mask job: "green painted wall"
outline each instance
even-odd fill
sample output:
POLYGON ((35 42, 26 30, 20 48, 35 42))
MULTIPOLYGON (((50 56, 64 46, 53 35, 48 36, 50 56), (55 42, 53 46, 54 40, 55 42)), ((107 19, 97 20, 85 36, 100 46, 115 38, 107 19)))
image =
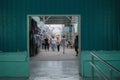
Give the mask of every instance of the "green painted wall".
POLYGON ((29 77, 29 58, 26 51, 22 51, 24 52, 1 52, 0 55, 0 77, 6 76, 5 77, 7 76, 8 77, 29 77))
POLYGON ((1 0, 0 3, 0 50, 3 51, 14 51, 12 52, 19 51, 23 51, 27 50, 27 37, 26 33, 27 25, 27 15, 30 14, 76 14, 81 15, 82 23, 81 31, 82 35, 81 34, 82 42, 82 50, 119 50, 120 48, 120 14, 120 5, 119 7, 120 1, 118 0, 58 0, 22 0, 18 1, 14 0, 1 0))
MULTIPOLYGON (((113 51, 115 50, 111 51, 107 51, 101 50, 103 51, 94 51, 94 55, 95 54, 110 64, 114 67, 118 69, 119 71, 120 69, 120 51, 113 51)), ((85 79, 86 78, 90 78, 92 74, 91 65, 90 67, 89 61, 90 63, 92 56, 91 58, 90 51, 82 51, 82 54, 79 56, 81 56, 80 61, 80 75, 85 79)), ((110 73, 107 67, 100 62, 101 61, 96 61, 95 64, 99 65, 100 69, 101 69, 105 72, 103 73, 106 73, 108 76, 110 73)), ((118 76, 116 77, 119 77, 120 80, 120 75, 115 73, 114 71, 112 75, 114 77, 118 76)), ((95 72, 97 72, 96 69, 95 72)), ((116 78, 115 80, 117 80, 116 78)))
MULTIPOLYGON (((7 52, 14 52, 18 53, 15 51, 27 51, 27 15, 30 14, 74 14, 81 15, 81 21, 82 19, 81 26, 81 44, 82 51, 87 50, 120 50, 120 14, 120 0, 16 0, 0 0, 0 51, 7 52)), ((6 72, 3 74, 10 75, 9 73, 12 71, 9 71, 10 69, 5 70, 10 72, 6 72)), ((25 66, 28 70, 29 61, 27 61, 25 66)), ((7 69, 3 67, 7 65, 5 63, 0 63, 0 65, 1 65, 5 64, 2 68, 1 66, 2 69, 7 69)), ((21 66, 25 65, 24 64, 24 61, 23 64, 17 64, 21 66)), ((10 63, 9 63, 8 67, 10 67, 12 62, 10 63)), ((25 76, 30 71, 26 71, 26 72, 25 76)), ((82 63, 80 63, 80 66, 82 66, 82 63)), ((84 55, 83 53, 80 55, 84 55)), ((16 61, 16 63, 14 65, 18 63, 16 61)), ((27 55, 27 53, 24 54, 27 55)), ((12 67, 10 68, 13 69, 12 67)))

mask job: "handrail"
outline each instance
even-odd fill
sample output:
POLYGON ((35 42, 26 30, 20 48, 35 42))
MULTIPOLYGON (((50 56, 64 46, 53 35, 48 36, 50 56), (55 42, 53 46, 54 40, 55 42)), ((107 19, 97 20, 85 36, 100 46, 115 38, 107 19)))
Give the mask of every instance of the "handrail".
MULTIPOLYGON (((94 70, 93 70, 94 67, 95 65, 94 65, 94 58, 95 58, 104 64, 103 64, 106 65, 109 69, 110 70, 110 78, 112 78, 112 71, 113 71, 117 73, 120 75, 120 70, 117 69, 108 63, 106 61, 96 55, 93 52, 90 52, 91 55, 92 55, 92 62, 90 63, 91 66, 92 66, 92 70, 93 70, 92 72, 92 75, 94 77, 94 73, 93 72, 94 70), (91 63, 92 63, 92 64, 91 63)), ((93 79, 94 80, 94 79, 93 79)))
POLYGON ((96 55, 92 52, 90 52, 90 54, 103 63, 111 69, 109 70, 112 70, 118 73, 119 74, 120 74, 120 70, 117 69, 105 61, 101 58, 96 55))
POLYGON ((106 77, 105 73, 100 70, 99 67, 98 67, 91 62, 90 61, 91 66, 96 69, 99 74, 106 80, 108 80, 108 77, 106 77))

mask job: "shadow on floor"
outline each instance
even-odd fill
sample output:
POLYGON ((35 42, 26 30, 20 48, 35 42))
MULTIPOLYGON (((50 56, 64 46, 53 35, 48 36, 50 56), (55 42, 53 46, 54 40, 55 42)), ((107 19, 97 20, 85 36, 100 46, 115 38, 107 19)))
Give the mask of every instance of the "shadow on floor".
POLYGON ((0 77, 0 80, 28 80, 30 78, 26 77, 0 77))

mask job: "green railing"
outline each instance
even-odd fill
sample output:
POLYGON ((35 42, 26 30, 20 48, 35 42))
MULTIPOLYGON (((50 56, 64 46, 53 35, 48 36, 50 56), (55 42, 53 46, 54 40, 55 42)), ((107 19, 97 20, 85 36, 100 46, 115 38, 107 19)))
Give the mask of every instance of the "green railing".
POLYGON ((114 67, 104 60, 96 55, 96 54, 93 53, 95 52, 90 52, 90 53, 92 57, 92 61, 91 59, 90 65, 93 67, 91 68, 92 74, 92 80, 97 80, 101 79, 99 80, 120 80, 120 71, 114 67), (107 74, 104 70, 100 68, 101 67, 97 65, 96 62, 102 63, 106 68, 107 69, 108 69, 109 74, 107 74), (98 76, 96 76, 95 71, 100 75, 98 76), (115 75, 112 74, 115 73, 118 75, 116 78, 115 75), (99 78, 99 79, 98 79, 98 78, 99 78))

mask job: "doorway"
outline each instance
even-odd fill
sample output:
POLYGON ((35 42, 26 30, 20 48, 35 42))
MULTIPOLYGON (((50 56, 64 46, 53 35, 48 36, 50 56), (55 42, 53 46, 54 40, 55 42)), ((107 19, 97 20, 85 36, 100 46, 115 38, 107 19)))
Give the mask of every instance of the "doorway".
MULTIPOLYGON (((79 70, 76 70, 74 69, 80 67, 79 66, 78 62, 74 61, 76 60, 79 61, 79 57, 77 56, 75 56, 74 45, 73 46, 75 37, 77 34, 79 37, 79 54, 80 56, 81 48, 81 16, 79 15, 28 15, 27 18, 28 25, 27 30, 28 30, 27 33, 28 37, 27 35, 28 42, 27 40, 28 51, 30 58, 30 65, 32 70, 30 71, 31 76, 30 77, 32 78, 37 75, 44 77, 43 76, 43 74, 48 75, 55 78, 57 78, 53 76, 56 75, 56 74, 50 74, 50 72, 54 71, 55 68, 55 71, 60 71, 60 74, 57 74, 62 76, 62 78, 70 76, 69 73, 71 73, 73 74, 71 75, 78 74, 79 76, 79 70), (56 51, 53 51, 51 45, 49 45, 50 47, 48 51, 47 46, 45 51, 45 46, 42 46, 42 43, 40 43, 36 44, 37 40, 32 38, 38 37, 38 34, 40 37, 44 37, 45 40, 46 36, 48 38, 56 37, 55 38, 59 37, 60 39, 61 40, 64 35, 66 39, 66 41, 69 41, 69 45, 66 45, 66 50, 70 50, 69 51, 65 51, 65 54, 63 54, 63 49, 61 46, 60 50, 61 49, 59 53, 56 48, 56 51), (75 66, 71 66, 71 72, 67 71, 68 69, 66 68, 70 68, 70 65, 74 65, 75 66), (64 74, 61 74, 61 70, 63 71, 62 73, 64 73, 64 71, 68 72, 63 75, 64 74), (43 71, 45 67, 44 66, 46 66, 47 72, 45 71, 43 71), (72 71, 72 70, 75 70, 75 72, 77 73, 72 73, 72 71), (37 68, 38 71, 35 72, 36 69, 37 68), (44 65, 43 67, 40 66, 44 65), (38 70, 38 68, 40 68, 39 70, 38 70), (40 73, 38 72, 39 71, 40 70, 40 73), (77 63, 78 65, 76 65, 77 63), (33 42, 35 43, 32 43, 33 42), (45 72, 47 73, 44 73, 45 72), (36 74, 37 73, 39 74, 36 74)), ((77 76, 76 75, 72 77, 72 78, 77 76)), ((44 79, 45 78, 40 78, 40 79, 44 79)), ((47 80, 46 78, 45 80, 47 80)), ((52 78, 51 80, 53 80, 52 78)), ((76 80, 78 80, 77 78, 76 80)))
MULTIPOLYGON (((58 36, 59 36, 61 39, 64 34, 66 38, 70 45, 68 46, 74 47, 74 40, 76 35, 80 36, 79 37, 79 53, 81 50, 81 16, 79 15, 28 15, 27 18, 28 27, 27 28, 28 32, 27 30, 27 45, 28 53, 31 53, 28 55, 32 56, 36 55, 38 53, 37 51, 38 45, 34 45, 35 43, 35 38, 34 40, 32 39, 31 41, 31 38, 35 37, 33 35, 37 33, 41 36, 45 38, 47 35, 47 37, 58 36), (33 41, 34 43, 32 43, 33 41), (50 36, 51 35, 53 36, 50 36)), ((40 42, 39 44, 40 46, 39 45, 40 49, 42 45, 40 42)))

